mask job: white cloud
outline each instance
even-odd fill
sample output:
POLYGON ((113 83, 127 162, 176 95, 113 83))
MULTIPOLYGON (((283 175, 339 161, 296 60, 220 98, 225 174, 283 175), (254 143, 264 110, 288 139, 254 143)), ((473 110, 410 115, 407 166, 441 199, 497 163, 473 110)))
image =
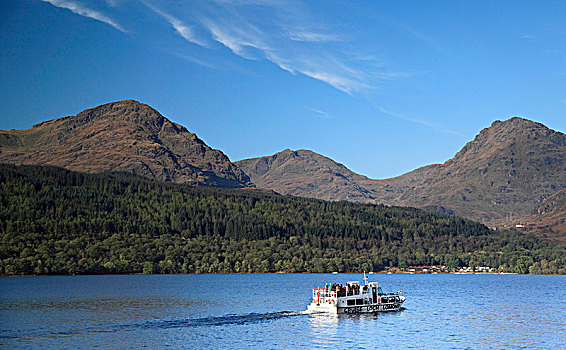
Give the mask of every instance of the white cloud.
POLYGON ((443 127, 437 125, 431 122, 415 118, 409 117, 405 115, 389 111, 381 107, 376 107, 381 113, 400 119, 425 126, 437 132, 456 136, 461 137, 465 137, 465 135, 452 130, 447 129, 443 127))
POLYGON ((311 108, 311 111, 316 113, 317 117, 319 118, 328 119, 333 118, 326 112, 315 108, 311 108))
POLYGON ((320 33, 305 31, 295 31, 293 32, 289 32, 289 39, 294 41, 311 42, 324 42, 341 41, 337 35, 324 33, 320 33))
POLYGON ((180 53, 172 51, 166 51, 170 54, 176 56, 185 60, 199 65, 208 68, 214 69, 218 69, 218 67, 211 63, 201 59, 195 57, 180 53))
MULTIPOLYGON (((120 24, 98 9, 100 8, 125 16, 120 18, 125 21, 131 20, 131 13, 137 14, 135 6, 144 6, 159 19, 171 26, 175 33, 188 42, 199 47, 199 51, 188 51, 196 48, 178 47, 168 50, 177 52, 187 60, 205 66, 224 66, 217 61, 227 56, 218 53, 219 48, 227 48, 232 54, 248 60, 260 61, 267 60, 286 72, 317 80, 351 95, 358 92, 366 92, 378 86, 383 81, 404 77, 403 73, 393 73, 385 71, 382 63, 377 61, 373 55, 365 50, 356 50, 356 38, 347 38, 344 33, 339 35, 331 31, 331 23, 321 23, 309 14, 308 6, 302 2, 291 0, 204 0, 200 1, 106 0, 93 0, 85 7, 86 0, 41 0, 58 7, 68 9, 74 13, 106 23, 118 30, 126 32, 120 24), (215 64, 207 64, 211 57, 215 64)), ((154 28, 143 23, 134 23, 131 28, 140 28, 139 33, 148 33, 154 28)))
POLYGON ((154 12, 162 17, 169 22, 176 32, 182 37, 186 40, 194 44, 205 47, 207 46, 206 42, 198 38, 195 34, 191 26, 189 26, 180 19, 161 10, 146 1, 141 2, 154 12))
POLYGON ((79 3, 70 1, 62 0, 40 0, 51 4, 57 7, 67 9, 76 14, 93 19, 97 20, 112 26, 116 29, 123 32, 127 32, 124 28, 120 26, 117 22, 111 19, 104 14, 100 12, 86 7, 79 3))
POLYGON ((328 84, 334 87, 351 95, 353 92, 363 90, 370 88, 370 86, 366 84, 361 81, 341 75, 337 75, 327 71, 315 71, 301 70, 300 72, 305 75, 315 79, 319 80, 328 84))
POLYGON ((268 60, 282 69, 293 74, 302 75, 325 83, 348 94, 374 88, 376 80, 380 81, 394 77, 388 73, 374 72, 376 63, 371 63, 366 59, 358 61, 356 52, 350 48, 346 40, 328 30, 319 29, 325 27, 307 15, 302 3, 291 1, 277 1, 239 0, 235 2, 222 0, 211 0, 198 3, 188 2, 174 3, 141 1, 154 12, 167 20, 184 39, 209 50, 217 49, 215 42, 230 50, 233 54, 248 60, 268 60), (371 71, 355 68, 351 64, 360 62, 367 67, 371 66, 371 71), (346 49, 338 50, 325 46, 329 43, 333 45, 344 45, 346 49))
POLYGON ((212 39, 228 48, 237 55, 247 59, 254 60, 259 58, 250 53, 250 49, 253 49, 261 51, 265 53, 271 51, 268 47, 260 42, 257 38, 255 38, 249 33, 244 32, 241 29, 237 30, 228 28, 218 23, 208 21, 206 25, 212 36, 212 39))

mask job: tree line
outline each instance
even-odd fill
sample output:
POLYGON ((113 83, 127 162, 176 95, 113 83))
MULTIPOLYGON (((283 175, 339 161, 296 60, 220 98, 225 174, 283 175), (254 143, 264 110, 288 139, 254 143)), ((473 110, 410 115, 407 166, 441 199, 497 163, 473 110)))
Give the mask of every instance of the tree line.
POLYGON ((454 216, 434 213, 418 209, 346 202, 333 202, 279 195, 253 190, 228 190, 159 182, 126 174, 85 174, 54 167, 0 165, 0 275, 138 273, 193 273, 375 271, 388 267, 407 267, 411 265, 480 266, 497 267, 500 271, 524 273, 566 273, 566 248, 512 231, 492 231, 482 224, 454 216))

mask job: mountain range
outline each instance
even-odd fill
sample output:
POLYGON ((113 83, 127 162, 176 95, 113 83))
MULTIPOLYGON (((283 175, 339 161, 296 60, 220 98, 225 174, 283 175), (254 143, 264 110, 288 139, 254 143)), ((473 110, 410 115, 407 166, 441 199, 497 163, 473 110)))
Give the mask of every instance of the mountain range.
MULTIPOLYGON (((27 130, 0 131, 0 162, 14 164, 32 164, 60 166, 71 170, 92 173, 114 171, 130 172, 157 180, 204 186, 228 188, 245 188, 256 187, 275 191, 281 194, 316 198, 333 201, 347 201, 416 207, 458 215, 491 225, 498 225, 535 215, 544 201, 566 189, 566 135, 548 128, 542 124, 516 117, 503 121, 497 121, 481 132, 451 159, 442 164, 432 164, 391 179, 372 179, 353 172, 340 163, 309 150, 285 150, 274 155, 232 162, 219 150, 214 150, 183 126, 173 123, 149 106, 132 100, 110 103, 83 111, 75 116, 65 117, 40 123, 27 130)), ((563 229, 564 212, 555 208, 565 204, 557 199, 552 210, 559 218, 553 221, 550 231, 563 229)))
POLYGON ((235 163, 249 176, 256 186, 270 188, 280 193, 331 200, 344 200, 423 208, 462 216, 491 225, 495 225, 532 214, 543 201, 566 187, 566 135, 552 130, 539 123, 515 117, 505 121, 497 121, 481 132, 451 159, 442 164, 429 165, 394 178, 379 180, 374 180, 352 172, 342 165, 316 153, 304 150, 294 151, 286 150, 271 156, 243 160, 235 163))

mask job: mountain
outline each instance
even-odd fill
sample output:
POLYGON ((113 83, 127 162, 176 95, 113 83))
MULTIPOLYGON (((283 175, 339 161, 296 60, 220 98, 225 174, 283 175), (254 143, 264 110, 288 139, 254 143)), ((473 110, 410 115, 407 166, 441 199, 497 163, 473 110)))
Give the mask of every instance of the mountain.
POLYGON ((242 160, 234 163, 250 177, 256 186, 270 189, 283 194, 306 197, 311 197, 326 200, 345 200, 361 202, 370 202, 375 199, 370 191, 359 184, 365 181, 374 181, 351 171, 344 166, 328 158, 308 150, 292 151, 288 149, 271 156, 242 160))
POLYGON ((128 172, 154 179, 179 183, 227 188, 253 187, 249 177, 233 164, 221 151, 212 149, 183 126, 173 123, 149 106, 133 100, 126 100, 106 104, 86 110, 74 116, 65 117, 40 123, 27 130, 0 131, 0 162, 20 165, 25 164, 52 165, 83 172, 95 173, 113 171, 128 172))
POLYGON ((455 156, 433 171, 419 184, 401 195, 398 199, 398 203, 424 208, 444 210, 488 224, 494 224, 509 218, 523 217, 533 212, 544 200, 560 190, 566 188, 566 135, 552 130, 542 124, 515 117, 505 121, 496 121, 489 127, 483 130, 459 152, 455 156))
POLYGON ((354 173, 344 166, 311 151, 284 151, 271 156, 249 159, 236 162, 239 167, 247 173, 256 185, 272 189, 280 193, 330 200, 344 200, 380 203, 392 205, 411 206, 458 215, 488 224, 498 224, 512 217, 524 217, 530 214, 547 198, 562 189, 566 189, 566 135, 552 130, 541 124, 521 118, 515 117, 505 121, 497 121, 480 133, 451 159, 443 164, 435 164, 423 167, 395 178, 376 180, 354 173))
POLYGON ((389 203, 415 184, 423 180, 429 172, 435 169, 439 165, 430 165, 415 170, 402 176, 386 180, 375 180, 351 171, 342 164, 336 162, 329 158, 309 150, 300 150, 294 151, 287 149, 273 155, 236 161, 235 164, 245 172, 256 186, 271 189, 282 194, 314 198, 335 201, 344 200, 365 203, 389 203))

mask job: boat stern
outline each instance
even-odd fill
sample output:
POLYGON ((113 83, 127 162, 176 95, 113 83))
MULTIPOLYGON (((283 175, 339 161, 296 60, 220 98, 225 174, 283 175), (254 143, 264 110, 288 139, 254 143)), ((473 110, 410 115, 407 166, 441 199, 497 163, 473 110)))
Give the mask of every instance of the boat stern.
POLYGON ((326 304, 318 304, 314 302, 310 304, 309 304, 307 308, 307 311, 311 313, 328 313, 337 314, 338 312, 338 308, 336 305, 332 304, 324 303, 326 304))

